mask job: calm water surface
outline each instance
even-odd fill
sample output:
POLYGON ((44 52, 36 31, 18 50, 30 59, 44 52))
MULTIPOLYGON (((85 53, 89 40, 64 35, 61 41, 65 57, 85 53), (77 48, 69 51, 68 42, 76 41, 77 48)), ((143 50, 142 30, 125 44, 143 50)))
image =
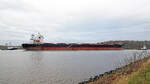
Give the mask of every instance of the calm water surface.
POLYGON ((129 50, 117 51, 31 51, 17 50, 15 51, 0 51, 0 84, 77 84, 83 80, 85 80, 92 76, 100 74, 115 68, 119 63, 119 62, 127 56, 131 56, 132 54, 133 53, 138 51, 129 50))

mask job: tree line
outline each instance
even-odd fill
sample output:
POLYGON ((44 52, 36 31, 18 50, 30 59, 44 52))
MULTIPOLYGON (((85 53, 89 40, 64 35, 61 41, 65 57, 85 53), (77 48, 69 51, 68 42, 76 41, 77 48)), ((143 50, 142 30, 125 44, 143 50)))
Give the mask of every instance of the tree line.
POLYGON ((127 40, 123 41, 107 41, 102 43, 119 43, 123 44, 123 48, 126 49, 140 49, 144 47, 142 46, 146 46, 148 50, 149 48, 150 50, 150 41, 134 41, 130 40, 127 40))

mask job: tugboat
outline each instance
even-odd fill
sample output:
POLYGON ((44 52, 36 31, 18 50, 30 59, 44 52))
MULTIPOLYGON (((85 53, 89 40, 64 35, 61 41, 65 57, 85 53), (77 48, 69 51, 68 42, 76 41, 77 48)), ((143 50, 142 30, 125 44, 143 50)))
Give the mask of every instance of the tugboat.
POLYGON ((8 47, 7 50, 17 50, 19 48, 12 47, 8 47))
POLYGON ((140 49, 143 50, 147 50, 147 47, 145 45, 140 49))
POLYGON ((31 39, 29 39, 33 42, 29 43, 26 43, 22 44, 22 47, 27 50, 120 50, 124 49, 122 48, 122 44, 118 43, 112 43, 114 44, 106 43, 93 43, 95 44, 91 43, 80 43, 82 44, 76 43, 43 43, 44 37, 39 33, 37 34, 33 34, 31 35, 31 39))

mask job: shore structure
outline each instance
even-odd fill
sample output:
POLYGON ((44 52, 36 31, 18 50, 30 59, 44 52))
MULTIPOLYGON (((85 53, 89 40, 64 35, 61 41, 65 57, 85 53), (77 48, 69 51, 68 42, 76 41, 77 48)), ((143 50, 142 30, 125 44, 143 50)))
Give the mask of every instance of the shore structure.
POLYGON ((43 41, 44 37, 39 33, 37 34, 32 34, 31 37, 32 43, 26 43, 22 44, 22 47, 27 50, 120 50, 124 49, 121 47, 124 46, 120 43, 112 43, 114 44, 110 43, 80 43, 82 44, 74 43, 43 43, 43 41))

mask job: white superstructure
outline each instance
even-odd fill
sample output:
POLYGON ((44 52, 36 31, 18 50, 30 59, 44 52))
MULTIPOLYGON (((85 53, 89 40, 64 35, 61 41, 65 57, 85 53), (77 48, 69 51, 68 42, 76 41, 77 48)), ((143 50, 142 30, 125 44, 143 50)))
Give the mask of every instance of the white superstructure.
POLYGON ((31 39, 33 43, 41 43, 44 39, 44 37, 38 32, 37 34, 33 34, 32 33, 31 38, 30 41, 31 39))

